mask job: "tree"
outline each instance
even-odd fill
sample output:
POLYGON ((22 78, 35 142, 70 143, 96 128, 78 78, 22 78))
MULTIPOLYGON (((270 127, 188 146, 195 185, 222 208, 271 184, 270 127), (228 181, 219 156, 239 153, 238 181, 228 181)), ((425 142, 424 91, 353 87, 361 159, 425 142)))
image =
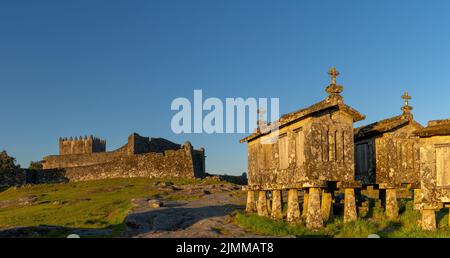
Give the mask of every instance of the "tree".
POLYGON ((15 164, 15 158, 8 155, 6 151, 2 151, 1 153, 0 151, 0 170, 1 172, 8 171, 20 168, 20 166, 15 164))
POLYGON ((38 161, 35 162, 31 161, 29 166, 28 169, 33 170, 38 170, 43 169, 43 165, 42 162, 38 161))

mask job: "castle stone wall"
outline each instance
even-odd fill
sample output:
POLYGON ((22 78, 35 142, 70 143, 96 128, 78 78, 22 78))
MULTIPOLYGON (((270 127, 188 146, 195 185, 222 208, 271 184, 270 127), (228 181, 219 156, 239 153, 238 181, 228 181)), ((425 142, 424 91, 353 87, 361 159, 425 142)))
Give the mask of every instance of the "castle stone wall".
POLYGON ((85 154, 56 155, 53 155, 45 157, 44 158, 43 168, 45 169, 66 168, 82 166, 86 166, 103 163, 110 162, 122 156, 127 154, 127 148, 126 144, 125 146, 115 151, 108 152, 104 152, 85 154))
POLYGON ((193 164, 192 152, 187 152, 183 149, 179 150, 169 150, 162 153, 146 153, 120 157, 113 161, 96 165, 66 168, 64 170, 64 177, 68 179, 68 181, 83 181, 113 178, 128 178, 141 177, 152 178, 173 177, 194 178, 196 174, 193 164))
POLYGON ((147 178, 168 177, 201 178, 205 176, 205 150, 202 148, 197 150, 193 148, 190 142, 186 142, 183 146, 162 138, 155 138, 143 137, 133 132, 128 138, 128 142, 120 148, 114 151, 57 155, 44 156, 43 171, 35 172, 30 174, 28 182, 43 183, 48 182, 52 183, 56 182, 79 181, 114 178, 147 177, 147 178))

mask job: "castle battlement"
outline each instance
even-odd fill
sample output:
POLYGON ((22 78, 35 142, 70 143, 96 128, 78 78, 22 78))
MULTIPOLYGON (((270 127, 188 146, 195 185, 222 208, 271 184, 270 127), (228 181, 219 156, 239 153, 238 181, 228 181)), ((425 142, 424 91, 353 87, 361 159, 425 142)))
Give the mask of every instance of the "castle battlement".
POLYGON ((80 154, 85 154, 97 152, 106 152, 106 141, 94 136, 90 135, 91 136, 84 136, 76 137, 78 136, 67 138, 59 138, 59 155, 80 154))

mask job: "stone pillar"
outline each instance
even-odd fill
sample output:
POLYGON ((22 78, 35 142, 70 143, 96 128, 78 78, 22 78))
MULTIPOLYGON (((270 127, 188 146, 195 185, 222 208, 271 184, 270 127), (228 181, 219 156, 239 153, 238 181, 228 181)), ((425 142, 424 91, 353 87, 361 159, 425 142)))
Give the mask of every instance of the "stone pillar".
POLYGON ((269 215, 267 207, 267 202, 266 191, 259 191, 258 194, 257 211, 259 216, 268 217, 269 217, 269 215))
POLYGON ((288 192, 288 201, 287 206, 288 204, 287 211, 287 221, 290 223, 295 223, 299 222, 300 218, 300 212, 298 200, 298 190, 296 189, 289 189, 288 192))
POLYGON ((427 230, 435 230, 436 228, 436 223, 435 210, 427 209, 425 209, 421 211, 422 216, 421 221, 421 225, 422 229, 427 230))
POLYGON ((389 219, 396 219, 398 216, 399 210, 397 200, 396 189, 386 189, 386 215, 388 218, 389 219))
POLYGON ((274 219, 281 219, 283 218, 282 211, 282 207, 281 190, 273 190, 272 193, 272 200, 271 217, 274 219))
POLYGON ((324 190, 322 193, 321 211, 322 215, 323 221, 326 222, 333 216, 333 213, 332 192, 328 190, 324 190))
POLYGON ((303 201, 303 213, 302 213, 305 218, 307 213, 308 207, 308 202, 309 196, 308 189, 306 189, 304 190, 303 201))
POLYGON ((268 196, 272 197, 272 193, 270 192, 266 192, 267 207, 268 213, 269 214, 271 214, 272 210, 272 202, 271 198, 267 198, 267 193, 270 193, 270 195, 268 196))
POLYGON ((386 205, 386 189, 380 189, 379 192, 379 200, 380 198, 382 208, 385 209, 386 205))
POLYGON ((320 188, 309 188, 309 192, 308 203, 306 219, 306 226, 311 229, 318 229, 323 227, 323 220, 321 211, 320 196, 320 188))
POLYGON ((356 207, 355 192, 353 188, 346 188, 345 190, 344 209, 344 223, 345 223, 358 220, 357 219, 357 212, 356 207))
POLYGON ((255 193, 253 190, 248 190, 247 193, 247 198, 246 209, 246 213, 254 213, 256 212, 256 208, 255 193))

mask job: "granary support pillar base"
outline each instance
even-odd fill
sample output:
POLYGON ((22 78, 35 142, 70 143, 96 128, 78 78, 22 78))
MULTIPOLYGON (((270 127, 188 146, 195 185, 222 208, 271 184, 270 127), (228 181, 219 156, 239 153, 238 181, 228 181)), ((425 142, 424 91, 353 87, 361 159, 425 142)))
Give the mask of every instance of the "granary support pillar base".
POLYGON ((302 208, 303 212, 302 213, 303 217, 306 217, 307 212, 308 208, 309 191, 308 189, 305 189, 303 193, 303 203, 302 208))
POLYGON ((345 223, 358 220, 357 219, 357 211, 356 207, 355 190, 352 188, 346 188, 344 194, 344 223, 345 223))
POLYGON ((332 191, 328 190, 323 190, 322 195, 321 210, 323 221, 326 222, 331 218, 333 217, 333 200, 332 191))
POLYGON ((295 223, 299 222, 300 218, 300 212, 298 200, 298 190, 296 189, 289 189, 288 192, 287 215, 287 219, 288 223, 295 223))
POLYGON ((448 225, 450 228, 450 206, 449 208, 449 212, 448 225))
POLYGON ((271 191, 267 191, 266 194, 269 193, 271 198, 266 198, 267 208, 269 216, 272 212, 272 204, 273 192, 271 191))
POLYGON ((273 190, 272 193, 272 200, 271 217, 274 219, 281 219, 283 218, 282 209, 282 201, 281 190, 273 190))
POLYGON ((307 211, 306 220, 306 224, 307 228, 314 229, 318 229, 323 227, 323 220, 321 210, 321 202, 320 195, 321 189, 319 188, 309 188, 309 194, 307 211))
POLYGON ((259 191, 258 194, 257 211, 259 216, 268 217, 269 217, 269 215, 267 207, 267 202, 266 191, 259 191))
POLYGON ((386 189, 386 216, 390 219, 396 219, 398 216, 399 211, 398 204, 397 200, 396 189, 386 189))
POLYGON ((433 209, 423 209, 421 212, 422 216, 421 220, 420 225, 424 230, 435 230, 436 228, 436 221, 435 210, 433 209))
POLYGON ((450 228, 450 207, 449 205, 448 212, 448 217, 449 215, 448 221, 448 225, 450 228))
POLYGON ((246 209, 246 213, 255 213, 257 211, 256 208, 255 192, 252 190, 248 190, 247 193, 247 198, 246 209))

